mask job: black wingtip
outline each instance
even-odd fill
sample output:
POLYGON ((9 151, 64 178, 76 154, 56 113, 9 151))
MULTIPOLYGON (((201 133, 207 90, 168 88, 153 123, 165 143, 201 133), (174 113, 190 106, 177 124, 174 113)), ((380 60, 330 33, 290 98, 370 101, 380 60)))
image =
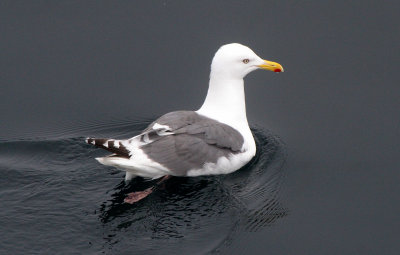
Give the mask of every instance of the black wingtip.
POLYGON ((86 138, 85 141, 87 143, 106 150, 116 154, 117 155, 121 157, 128 158, 130 158, 130 153, 126 147, 118 141, 112 139, 96 138, 86 138))
POLYGON ((85 140, 86 143, 89 144, 97 146, 101 145, 102 140, 103 142, 103 144, 106 139, 99 139, 87 137, 85 140))

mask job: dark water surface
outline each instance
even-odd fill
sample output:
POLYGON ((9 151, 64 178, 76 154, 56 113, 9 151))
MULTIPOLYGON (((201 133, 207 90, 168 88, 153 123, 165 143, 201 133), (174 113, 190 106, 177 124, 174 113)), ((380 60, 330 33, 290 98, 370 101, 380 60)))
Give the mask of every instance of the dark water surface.
MULTIPOLYGON (((124 183, 124 173, 98 164, 93 157, 107 153, 85 144, 83 138, 71 133, 59 137, 10 140, 0 142, 1 167, 2 173, 0 196, 2 207, 0 214, 0 221, 3 231, 2 246, 3 252, 22 253, 28 251, 35 253, 75 253, 94 254, 102 252, 120 254, 156 254, 173 253, 178 250, 186 254, 205 253, 222 251, 242 232, 254 232, 273 223, 287 214, 287 210, 281 203, 278 196, 283 176, 282 168, 286 157, 284 146, 277 137, 256 127, 254 132, 258 148, 257 156, 240 171, 230 175, 193 178, 173 178, 146 199, 133 205, 123 203, 126 193, 147 188, 154 182, 138 178, 128 184, 124 183)), ((117 123, 96 125, 89 128, 92 133, 98 136, 114 137, 138 134, 149 122, 133 123, 125 121, 117 123)))
POLYGON ((316 1, 177 1, 0 1, 0 254, 317 254, 399 254, 400 246, 400 142, 400 79, 399 75, 400 1, 344 1, 338 0, 316 1), (122 172, 98 164, 93 158, 107 153, 84 144, 83 138, 87 136, 126 138, 137 134, 153 119, 173 110, 197 110, 202 103, 207 91, 210 62, 220 44, 239 42, 249 46, 261 57, 282 64, 286 72, 278 74, 264 71, 251 72, 245 80, 247 115, 257 141, 258 155, 248 166, 230 175, 192 178, 172 178, 149 197, 135 205, 122 204, 125 194, 148 187, 153 183, 139 178, 126 186, 122 172))

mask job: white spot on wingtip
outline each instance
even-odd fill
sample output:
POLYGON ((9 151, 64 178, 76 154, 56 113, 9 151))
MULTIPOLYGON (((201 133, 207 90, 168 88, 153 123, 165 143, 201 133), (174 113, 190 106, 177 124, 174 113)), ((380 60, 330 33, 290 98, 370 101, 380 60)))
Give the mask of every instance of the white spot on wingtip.
POLYGON ((117 148, 121 147, 120 146, 120 143, 117 141, 114 142, 114 147, 117 148))
POLYGON ((94 139, 91 143, 91 144, 95 145, 95 141, 94 139))
POLYGON ((102 145, 107 148, 108 148, 108 142, 106 142, 102 145))
POLYGON ((153 130, 163 129, 168 130, 170 130, 170 127, 166 125, 163 125, 156 123, 153 125, 153 130))

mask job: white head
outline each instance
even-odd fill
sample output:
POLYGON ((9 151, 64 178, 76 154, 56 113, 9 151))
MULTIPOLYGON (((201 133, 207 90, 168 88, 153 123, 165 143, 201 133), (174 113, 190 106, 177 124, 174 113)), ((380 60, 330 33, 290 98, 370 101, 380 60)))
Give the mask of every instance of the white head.
POLYGON ((262 59, 258 56, 249 48, 243 45, 236 43, 232 43, 221 46, 215 55, 212 61, 211 68, 211 77, 220 77, 242 79, 249 73, 257 69, 263 69, 272 71, 277 72, 283 72, 283 68, 280 64, 262 59))

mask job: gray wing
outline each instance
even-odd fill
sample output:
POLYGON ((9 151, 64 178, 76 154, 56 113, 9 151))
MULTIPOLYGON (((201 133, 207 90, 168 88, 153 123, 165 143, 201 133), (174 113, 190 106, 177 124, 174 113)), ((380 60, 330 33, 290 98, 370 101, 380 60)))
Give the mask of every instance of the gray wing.
POLYGON ((195 112, 185 111, 179 111, 166 114, 154 122, 144 131, 143 136, 147 136, 148 142, 140 147, 148 157, 171 170, 175 175, 184 176, 189 170, 202 168, 204 164, 210 162, 215 164, 220 157, 226 157, 232 154, 240 153, 244 140, 241 134, 233 128, 217 121, 200 115, 195 112), (169 127, 163 130, 157 129, 153 129, 157 124, 169 127))

